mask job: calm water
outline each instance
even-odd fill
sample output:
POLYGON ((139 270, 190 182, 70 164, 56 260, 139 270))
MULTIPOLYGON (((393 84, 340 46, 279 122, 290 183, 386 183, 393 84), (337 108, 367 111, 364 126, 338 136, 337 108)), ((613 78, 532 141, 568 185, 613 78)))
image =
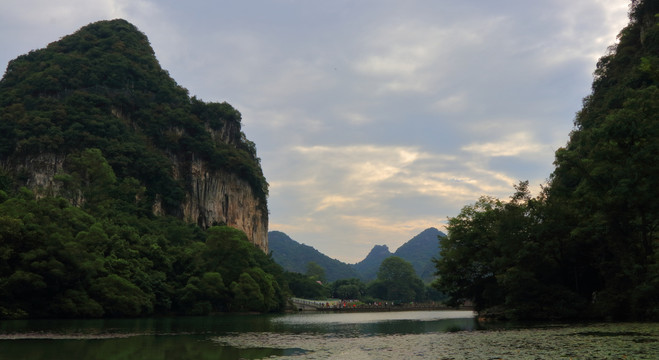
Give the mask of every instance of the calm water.
POLYGON ((475 329, 477 325, 472 312, 462 311, 412 311, 407 312, 351 313, 308 313, 273 315, 226 315, 218 316, 139 319, 83 320, 33 320, 0 322, 0 359, 238 359, 256 359, 274 357, 307 357, 315 353, 322 358, 332 358, 310 348, 322 343, 347 344, 346 339, 383 338, 389 336, 403 336, 419 334, 452 332, 475 329))
POLYGON ((149 319, 0 321, 0 359, 270 359, 285 360, 334 359, 366 360, 397 359, 439 359, 443 360, 484 359, 659 359, 659 323, 531 324, 478 324, 470 311, 419 311, 415 312, 348 313, 306 313, 279 315, 237 315, 149 319))

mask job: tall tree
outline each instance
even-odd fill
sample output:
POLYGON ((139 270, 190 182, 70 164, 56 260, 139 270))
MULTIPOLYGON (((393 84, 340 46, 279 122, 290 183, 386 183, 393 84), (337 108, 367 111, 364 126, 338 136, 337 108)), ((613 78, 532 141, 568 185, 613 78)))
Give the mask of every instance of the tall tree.
POLYGON ((419 301, 424 300, 424 292, 425 288, 423 283, 414 270, 413 266, 410 263, 399 257, 391 256, 383 261, 379 268, 377 279, 371 288, 376 290, 375 296, 383 299, 402 302, 419 301))

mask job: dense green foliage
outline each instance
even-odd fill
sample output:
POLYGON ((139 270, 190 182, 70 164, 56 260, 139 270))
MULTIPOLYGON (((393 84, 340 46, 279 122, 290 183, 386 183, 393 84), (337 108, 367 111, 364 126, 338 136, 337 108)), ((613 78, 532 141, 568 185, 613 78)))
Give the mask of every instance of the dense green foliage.
MULTIPOLYGON (((255 194, 266 207, 267 184, 261 171, 254 144, 240 131, 241 114, 227 103, 206 103, 188 95, 188 91, 180 86, 161 68, 145 35, 123 19, 93 23, 39 50, 20 56, 9 63, 0 84, 0 158, 8 164, 19 164, 24 158, 50 152, 62 156, 91 148, 99 148, 119 179, 134 178, 146 188, 143 206, 150 206, 158 198, 167 214, 177 215, 188 183, 174 178, 172 157, 185 166, 194 160, 204 160, 211 169, 222 169, 236 174, 250 184, 255 194)), ((18 187, 27 180, 22 174, 12 174, 18 187)))
POLYGON ((659 152, 659 6, 656 1, 632 1, 630 24, 619 34, 619 43, 598 62, 591 96, 585 98, 582 110, 577 114, 574 130, 567 145, 556 152, 555 169, 542 193, 534 199, 528 193, 528 183, 520 183, 509 202, 484 197, 449 220, 449 236, 440 241, 441 257, 437 262, 439 278, 436 286, 448 294, 454 304, 469 299, 474 301, 479 309, 498 309, 503 316, 523 318, 544 317, 578 317, 589 316, 646 319, 659 319, 659 201, 659 166, 655 158, 659 152))
POLYGON ((403 259, 395 256, 391 256, 384 260, 379 268, 377 279, 369 284, 368 289, 368 293, 375 298, 380 299, 401 302, 425 301, 425 288, 423 282, 416 274, 411 264, 403 259))
POLYGON ((240 113, 227 103, 205 103, 188 95, 187 90, 177 85, 159 65, 145 35, 123 19, 93 23, 72 34, 10 62, 0 84, 0 282, 0 318, 31 317, 111 317, 162 314, 203 314, 222 311, 273 311, 282 309, 289 290, 281 267, 247 240, 245 233, 222 225, 205 229, 181 221, 181 203, 190 185, 189 166, 194 161, 203 160, 209 169, 229 172, 248 182, 265 211, 267 191, 254 144, 240 131, 240 113), (49 175, 48 185, 35 186, 31 171, 49 175), (154 205, 160 205, 165 216, 154 216, 154 205))
POLYGON ((307 263, 307 268, 306 275, 313 280, 322 283, 326 282, 326 277, 324 268, 312 261, 307 263))
POLYGON ((328 283, 321 283, 318 276, 322 276, 323 270, 318 264, 310 262, 309 270, 306 275, 293 272, 286 273, 285 277, 291 291, 296 297, 321 300, 329 298, 351 300, 359 300, 365 303, 379 302, 402 303, 432 301, 440 301, 444 299, 444 295, 423 282, 417 275, 412 265, 404 259, 394 256, 390 256, 382 262, 378 270, 378 277, 367 283, 358 278, 341 279, 328 283))
POLYGON ((313 278, 303 274, 295 272, 286 272, 285 277, 291 292, 295 297, 310 299, 322 300, 327 299, 330 294, 327 287, 313 278))
POLYGON ((118 211, 131 206, 109 205, 102 211, 73 206, 63 198, 46 197, 37 200, 29 190, 23 189, 12 197, 0 190, 0 318, 27 317, 66 317, 139 316, 170 313, 197 314, 231 310, 272 311, 284 308, 287 288, 282 269, 260 250, 250 243, 241 231, 224 226, 214 227, 205 230, 173 218, 138 217, 134 213, 118 211))
POLYGON ((356 278, 350 279, 341 279, 329 284, 329 288, 330 292, 332 298, 345 299, 363 299, 367 294, 366 289, 366 285, 360 280, 356 278))
POLYGON ((459 215, 448 220, 449 236, 440 239, 441 257, 437 262, 439 278, 435 284, 450 297, 449 304, 456 305, 466 300, 472 300, 478 310, 492 310, 498 307, 505 312, 499 315, 516 318, 576 317, 583 310, 591 295, 587 291, 579 294, 575 288, 580 282, 569 263, 573 253, 567 252, 562 243, 565 239, 553 237, 556 223, 547 219, 549 209, 545 204, 546 197, 531 198, 528 191, 528 182, 522 182, 516 187, 517 191, 508 202, 484 196, 473 205, 464 207, 459 215))

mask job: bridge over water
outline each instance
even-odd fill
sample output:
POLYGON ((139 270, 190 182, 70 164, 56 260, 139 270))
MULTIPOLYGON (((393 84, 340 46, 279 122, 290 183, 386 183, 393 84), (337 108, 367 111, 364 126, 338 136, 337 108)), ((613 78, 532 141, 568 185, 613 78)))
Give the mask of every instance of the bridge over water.
POLYGON ((291 298, 290 300, 294 305, 297 310, 325 310, 333 308, 337 308, 342 301, 336 299, 324 300, 314 300, 298 298, 291 298))
MULTIPOLYGON (((356 312, 400 311, 442 310, 457 310, 454 308, 450 308, 443 304, 439 303, 417 303, 395 304, 388 302, 381 302, 370 304, 357 303, 356 301, 344 301, 336 299, 324 300, 314 300, 298 298, 291 298, 290 300, 298 311, 319 311, 356 312)), ((460 310, 473 310, 472 306, 462 306, 460 310)))

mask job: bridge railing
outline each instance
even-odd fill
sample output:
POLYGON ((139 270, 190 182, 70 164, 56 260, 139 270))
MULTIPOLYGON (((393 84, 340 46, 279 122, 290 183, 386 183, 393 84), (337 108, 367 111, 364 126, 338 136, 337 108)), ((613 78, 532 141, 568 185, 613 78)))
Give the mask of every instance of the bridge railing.
POLYGON ((290 300, 294 303, 298 305, 303 305, 311 307, 320 308, 328 308, 337 306, 341 301, 336 299, 320 300, 314 300, 298 298, 291 298, 290 300))

